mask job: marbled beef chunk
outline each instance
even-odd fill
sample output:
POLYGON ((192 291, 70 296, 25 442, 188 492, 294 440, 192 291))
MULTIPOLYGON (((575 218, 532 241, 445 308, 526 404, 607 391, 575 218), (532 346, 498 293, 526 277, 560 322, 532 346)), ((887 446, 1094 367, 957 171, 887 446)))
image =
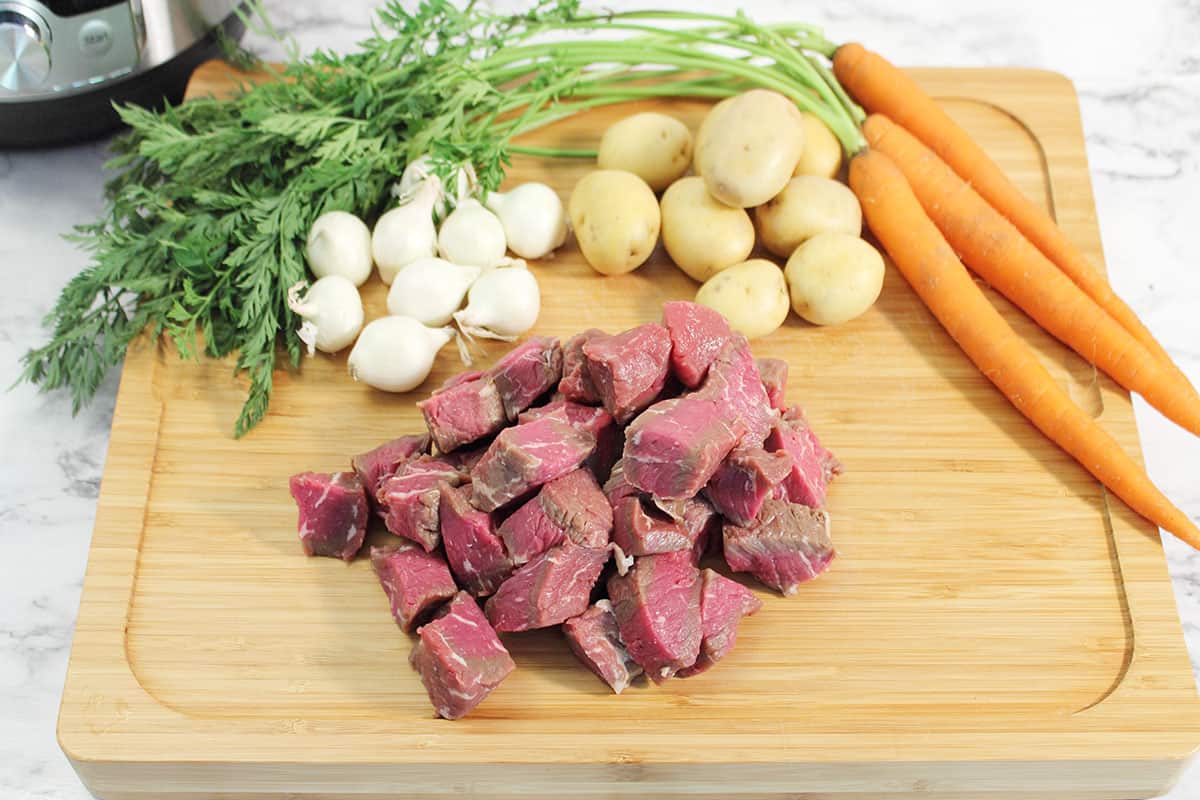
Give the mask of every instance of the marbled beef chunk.
POLYGON ((496 383, 483 373, 471 372, 450 381, 427 399, 418 403, 429 431, 441 454, 448 453, 499 431, 507 422, 503 401, 496 383))
POLYGON ((703 530, 688 531, 681 521, 677 521, 640 496, 629 496, 621 499, 614 508, 613 541, 625 555, 641 556, 696 548, 696 542, 691 536, 692 532, 698 534, 703 530))
POLYGON ((644 671, 631 657, 619 637, 618 626, 610 603, 606 598, 598 601, 581 614, 566 621, 563 625, 563 632, 570 648, 579 660, 606 683, 618 695, 644 671))
POLYGON ((536 556, 508 578, 486 604, 487 617, 497 631, 508 632, 523 631, 553 626, 581 613, 587 608, 594 587, 609 556, 608 550, 582 547, 567 541, 536 556))
POLYGON ((665 385, 669 370, 671 347, 670 335, 664 325, 646 324, 613 336, 594 337, 583 345, 583 352, 586 357, 589 374, 604 406, 620 424, 625 424, 657 399, 665 385))
POLYGON ((309 556, 326 556, 340 558, 348 562, 353 559, 363 543, 368 515, 368 507, 363 483, 355 472, 320 473, 306 472, 291 476, 288 486, 298 508, 298 533, 304 552, 309 556))
POLYGON ((640 557, 626 576, 614 575, 608 581, 609 596, 618 624, 620 638, 633 658, 654 682, 662 682, 695 663, 699 655, 702 636, 700 610, 702 584, 699 573, 687 550, 640 557))
POLYGON ((786 388, 788 377, 788 365, 786 361, 774 358, 757 358, 755 363, 761 377, 771 408, 778 410, 783 410, 785 404, 786 388))
POLYGON ((736 524, 743 525, 749 524, 757 515, 763 503, 793 471, 792 456, 785 450, 768 452, 758 445, 740 445, 731 451, 707 485, 705 492, 709 500, 717 511, 736 524))
POLYGON ((389 600, 392 615, 402 630, 409 633, 426 620, 444 603, 456 594, 457 588, 444 559, 438 553, 426 553, 422 548, 409 544, 402 545, 371 548, 371 563, 389 600))
POLYGON ((780 419, 774 423, 772 430, 765 443, 765 448, 770 451, 786 451, 791 458, 792 464, 790 472, 781 484, 783 491, 776 494, 782 499, 814 507, 824 506, 828 486, 835 476, 841 474, 842 466, 833 454, 824 448, 804 417, 799 407, 793 406, 785 411, 780 419))
POLYGON ((836 555, 831 539, 828 514, 824 511, 780 500, 770 499, 765 502, 758 516, 749 526, 741 526, 726 522, 723 531, 724 556, 731 569, 740 572, 750 572, 765 584, 787 595, 794 594, 800 584, 813 578, 825 571, 836 555))
POLYGON ((475 601, 466 592, 459 592, 431 621, 418 630, 418 641, 410 656, 410 663, 419 674, 437 714, 446 719, 458 719, 469 713, 497 687, 515 668, 515 664, 475 601))
POLYGON ((688 677, 706 671, 733 649, 736 642, 737 629, 742 617, 754 614, 761 608, 762 602, 741 584, 729 579, 710 569, 704 569, 702 573, 701 615, 702 641, 700 654, 695 664, 678 672, 677 677, 688 677))
POLYGON ((496 438, 471 472, 473 490, 472 501, 480 510, 492 511, 528 494, 539 486, 578 468, 595 451, 596 441, 592 435, 552 416, 546 416, 527 423, 504 429, 496 438))
POLYGON ((463 474, 446 458, 422 456, 401 465, 393 476, 384 480, 377 495, 387 529, 394 534, 418 543, 428 552, 436 548, 440 540, 439 505, 441 484, 456 486, 464 482, 463 474))
POLYGON ((507 420, 515 423, 519 414, 558 384, 562 375, 563 355, 561 344, 557 339, 549 337, 531 337, 519 345, 498 361, 488 373, 497 388, 507 420))
POLYGON ((584 547, 603 548, 608 544, 613 524, 612 510, 595 479, 587 469, 577 469, 544 485, 535 497, 526 502, 500 525, 498 531, 513 562, 519 566, 546 550, 567 540, 584 547))
POLYGON ((576 403, 559 398, 543 406, 528 409, 519 416, 519 423, 529 422, 547 416, 552 416, 594 436, 596 440, 596 449, 584 464, 600 482, 606 480, 615 462, 620 456, 624 441, 623 433, 613 417, 604 408, 576 403))
POLYGON ((559 391, 566 400, 582 404, 595 405, 600 403, 600 396, 592 381, 583 349, 585 344, 592 339, 609 336, 599 329, 589 329, 570 338, 563 349, 563 375, 559 385, 559 391))
POLYGON ((402 436, 379 446, 371 450, 352 457, 351 466, 362 482, 370 504, 373 508, 377 506, 377 492, 383 480, 393 475, 400 465, 416 457, 430 453, 430 438, 427 434, 402 436))
POLYGON ((673 373, 686 388, 694 389, 700 386, 710 366, 733 333, 725 319, 719 312, 700 304, 682 301, 666 302, 663 307, 663 322, 669 332, 672 345, 670 362, 673 373))
POLYGON ((479 510, 469 503, 469 487, 452 487, 443 483, 440 493, 440 509, 441 531, 448 563, 459 584, 476 596, 490 595, 512 574, 513 565, 496 530, 491 514, 479 510))

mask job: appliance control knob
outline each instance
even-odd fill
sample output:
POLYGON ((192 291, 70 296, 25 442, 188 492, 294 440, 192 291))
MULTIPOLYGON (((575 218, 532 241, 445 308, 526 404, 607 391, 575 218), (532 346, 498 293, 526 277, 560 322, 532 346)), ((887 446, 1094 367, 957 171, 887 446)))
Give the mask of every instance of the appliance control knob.
POLYGON ((0 15, 0 92, 16 93, 40 87, 50 73, 51 64, 49 48, 41 29, 34 19, 16 11, 2 11, 0 15))

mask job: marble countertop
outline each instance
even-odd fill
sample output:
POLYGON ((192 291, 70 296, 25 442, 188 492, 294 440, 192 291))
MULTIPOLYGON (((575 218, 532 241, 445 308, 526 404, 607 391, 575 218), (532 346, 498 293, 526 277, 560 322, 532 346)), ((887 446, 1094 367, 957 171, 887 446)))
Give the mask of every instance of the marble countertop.
MULTIPOLYGON (((813 0, 713 0, 707 7, 743 8, 761 19, 799 18, 825 26, 833 40, 864 40, 900 64, 1042 67, 1067 74, 1079 92, 1102 234, 1112 282, 1196 384, 1200 385, 1200 275, 1193 249, 1200 188, 1200 9, 1195 0, 1148 0, 1136 5, 1059 0, 980 0, 950 5, 937 0, 813 0)), ((73 419, 67 397, 39 395, 24 385, 1 396, 0 433, 6 457, 0 460, 0 684, 0 796, 9 800, 81 800, 88 797, 56 745, 55 720, 87 554, 117 383, 111 375, 94 403, 73 419)), ((0 152, 0 268, 13 291, 0 294, 0 386, 7 387, 17 378, 19 355, 45 338, 39 323, 63 284, 86 263, 85 255, 59 237, 73 225, 93 220, 100 210, 104 145, 98 143, 45 152, 0 152)), ((1200 439, 1191 437, 1139 402, 1137 419, 1151 478, 1195 520, 1200 521, 1200 439)), ((278 24, 305 48, 347 49, 366 35, 376 0, 266 0, 278 24)), ((1167 536, 1166 551, 1190 653, 1200 676, 1200 555, 1167 536)), ((1186 774, 1168 800, 1200 798, 1200 765, 1186 774)), ((603 5, 696 8, 695 0, 609 1, 603 5)), ((271 45, 251 35, 252 46, 269 54, 271 45)), ((497 7, 520 8, 524 3, 505 0, 497 7)))

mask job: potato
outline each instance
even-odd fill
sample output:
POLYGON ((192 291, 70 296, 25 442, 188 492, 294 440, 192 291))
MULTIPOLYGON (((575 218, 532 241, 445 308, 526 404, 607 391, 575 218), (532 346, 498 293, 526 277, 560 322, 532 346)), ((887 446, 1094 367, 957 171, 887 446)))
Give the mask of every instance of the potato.
POLYGON ((756 210, 759 233, 765 247, 774 254, 786 258, 803 242, 820 233, 833 232, 860 235, 862 227, 862 212, 857 198, 847 186, 830 178, 802 175, 791 179, 781 193, 756 210))
POLYGON ((645 112, 630 116, 610 126, 602 136, 598 150, 598 166, 602 169, 624 170, 638 175, 657 193, 685 174, 692 160, 693 148, 693 137, 687 126, 676 118, 661 113, 645 112))
POLYGON ((856 318, 872 306, 881 292, 885 270, 884 261, 876 249, 860 238, 848 234, 831 232, 816 235, 798 247, 787 262, 785 273, 790 292, 792 308, 803 318, 817 325, 835 325, 856 318))
POLYGON ((764 259, 751 259, 732 266, 722 271, 703 284, 697 293, 695 301, 716 310, 726 318, 731 327, 751 339, 763 337, 777 330, 787 317, 789 306, 788 290, 783 273, 776 264, 764 259))
POLYGON ((745 209, 765 203, 783 189, 800 159, 804 143, 804 131, 801 114, 792 101, 777 92, 755 89, 725 100, 711 110, 700 127, 696 138, 694 166, 696 173, 704 178, 710 194, 727 205, 745 209))
POLYGON ((691 278, 703 283, 722 270, 747 258, 753 249, 755 238, 755 229, 748 213, 743 209, 726 206, 711 197, 701 177, 694 176, 675 181, 661 198, 662 237, 665 248, 676 265, 691 278))
POLYGON ((623 274, 634 270, 646 261, 656 245, 661 223, 661 218, 657 199, 645 181, 630 172, 615 170, 598 170, 588 174, 576 184, 569 199, 568 214, 584 257, 597 272, 607 275, 623 274))
POLYGON ((793 175, 810 175, 828 178, 834 178, 841 168, 843 153, 841 144, 827 125, 811 112, 802 112, 804 135, 804 148, 793 175))

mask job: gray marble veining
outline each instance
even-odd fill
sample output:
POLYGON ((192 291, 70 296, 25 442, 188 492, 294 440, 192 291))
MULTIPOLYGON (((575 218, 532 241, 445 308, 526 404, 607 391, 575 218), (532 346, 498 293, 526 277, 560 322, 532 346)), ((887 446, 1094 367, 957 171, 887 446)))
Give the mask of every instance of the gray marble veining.
MULTIPOLYGON (((712 8, 742 8, 763 19, 802 18, 825 26, 833 40, 863 39, 903 64, 1041 67, 1061 71, 1073 79, 1079 91, 1105 251, 1114 285, 1149 325, 1196 384, 1200 384, 1200 274, 1194 249, 1200 198, 1200 4, 1192 0, 1147 0, 1135 6, 1108 1, 990 0, 951 4, 936 0, 816 0, 745 0, 704 4, 712 8)), ((107 442, 116 384, 115 374, 106 382, 95 403, 72 419, 67 398, 39 396, 24 385, 0 397, 0 436, 6 457, 0 460, 0 564, 0 797, 10 800, 83 800, 87 795, 56 746, 54 727, 107 442)), ((99 210, 104 148, 96 144, 45 152, 0 153, 0 269, 10 289, 0 294, 0 386, 8 387, 17 377, 19 355, 44 339, 39 323, 63 283, 86 264, 85 256, 59 237, 73 225, 92 220, 99 210)), ((1200 439, 1186 434, 1138 401, 1135 408, 1148 468, 1163 490, 1195 519, 1200 518, 1200 439)), ((277 22, 303 48, 347 49, 368 33, 375 0, 266 0, 277 22)), ((1200 676, 1200 555, 1167 536, 1166 551, 1193 664, 1200 676)), ((1200 798, 1199 767, 1186 776, 1166 800, 1200 798)), ((696 8, 695 0, 608 1, 603 5, 696 8)), ((251 34, 249 43, 266 54, 274 53, 274 44, 251 34)), ((491 3, 510 10, 524 5, 516 0, 491 3)))

